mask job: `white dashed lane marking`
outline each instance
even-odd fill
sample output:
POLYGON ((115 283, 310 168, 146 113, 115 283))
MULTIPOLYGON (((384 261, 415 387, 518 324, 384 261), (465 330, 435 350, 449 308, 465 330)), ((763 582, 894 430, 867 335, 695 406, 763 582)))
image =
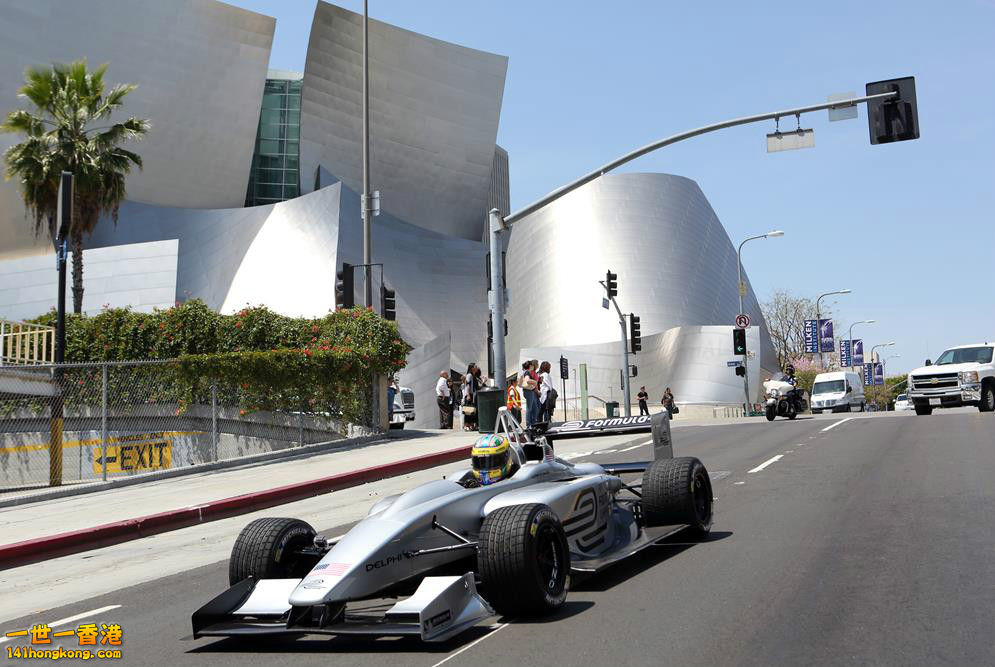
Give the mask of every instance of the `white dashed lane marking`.
POLYGON ((830 425, 825 428, 821 429, 821 432, 826 432, 836 427, 855 418, 852 417, 846 418, 834 423, 830 425))
POLYGON ((620 452, 624 452, 633 450, 643 446, 651 443, 644 443, 617 450, 620 452))
POLYGON ((759 472, 765 469, 765 468, 783 458, 784 454, 779 454, 764 462, 758 466, 748 471, 748 473, 754 473, 759 472))

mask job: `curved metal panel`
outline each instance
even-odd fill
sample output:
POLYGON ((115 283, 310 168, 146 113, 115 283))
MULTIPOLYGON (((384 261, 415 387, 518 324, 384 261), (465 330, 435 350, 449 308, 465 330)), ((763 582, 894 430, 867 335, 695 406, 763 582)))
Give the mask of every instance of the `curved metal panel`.
MULTIPOLYGON (((91 66, 109 63, 107 81, 138 84, 138 88, 128 96, 122 114, 150 119, 154 127, 136 149, 144 158, 144 171, 134 171, 126 181, 130 200, 163 205, 203 208, 234 207, 244 203, 263 88, 276 19, 211 0, 150 0, 66 2, 59 0, 11 0, 0 4, 0 115, 24 105, 16 96, 26 67, 87 58, 91 66)), ((0 183, 0 256, 8 257, 43 252, 50 243, 34 239, 14 182, 0 183)), ((18 140, 14 135, 0 135, 0 152, 18 140)))
MULTIPOLYGON (((601 309, 604 290, 598 283, 609 269, 618 274, 619 291, 618 302, 624 312, 640 315, 643 336, 686 325, 731 325, 738 311, 737 264, 736 251, 700 188, 691 179, 665 174, 608 174, 568 195, 514 225, 509 243, 507 259, 509 359, 515 359, 520 348, 571 346, 619 341, 621 335, 615 311, 601 309)), ((753 289, 749 286, 744 306, 762 333, 762 365, 768 367, 773 350, 753 289)))
MULTIPOLYGON (((369 24, 371 99, 371 169, 373 186, 383 193, 382 208, 415 225, 446 234, 479 241, 486 212, 508 58, 463 47, 372 20, 369 24)), ((338 176, 352 191, 362 191, 362 15, 318 0, 307 51, 302 98, 301 183, 305 192, 311 189, 319 163, 338 176)))

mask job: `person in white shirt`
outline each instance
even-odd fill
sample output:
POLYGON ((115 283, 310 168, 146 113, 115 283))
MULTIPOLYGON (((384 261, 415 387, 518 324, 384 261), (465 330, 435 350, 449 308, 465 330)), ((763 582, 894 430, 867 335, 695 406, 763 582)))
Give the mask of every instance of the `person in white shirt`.
POLYGON ((548 422, 552 421, 553 414, 555 406, 556 392, 551 377, 551 363, 544 360, 540 366, 540 375, 539 398, 540 404, 539 415, 539 420, 548 422))
POLYGON ((449 385, 449 371, 442 371, 436 385, 437 403, 440 410, 440 429, 452 429, 452 417, 453 411, 451 403, 451 391, 449 385))

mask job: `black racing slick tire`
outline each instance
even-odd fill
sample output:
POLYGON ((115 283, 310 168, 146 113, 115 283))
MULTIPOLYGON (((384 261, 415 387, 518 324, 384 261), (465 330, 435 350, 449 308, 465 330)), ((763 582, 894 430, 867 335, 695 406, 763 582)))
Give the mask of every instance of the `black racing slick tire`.
POLYGON ((982 384, 980 399, 978 407, 980 412, 991 412, 995 411, 995 382, 987 381, 982 384))
POLYGON ((261 518, 251 522, 240 532, 234 544, 229 562, 229 584, 233 585, 249 577, 257 579, 292 578, 303 578, 318 561, 314 556, 306 557, 295 552, 313 544, 316 531, 307 523, 301 520, 289 518, 261 518))
POLYGON ((767 406, 765 413, 766 419, 769 421, 773 421, 776 417, 776 408, 772 406, 767 406))
POLYGON ((916 405, 914 408, 917 415, 922 416, 926 416, 931 415, 932 411, 932 407, 928 406, 922 406, 916 405))
POLYGON ((655 460, 644 472, 642 487, 642 513, 647 526, 688 525, 691 531, 699 536, 707 535, 711 528, 713 517, 713 498, 710 478, 704 466, 698 459, 691 457, 655 460))
POLYGON ((500 615, 519 617, 534 617, 547 614, 559 608, 566 600, 570 557, 566 536, 559 518, 551 508, 543 504, 526 504, 499 508, 489 514, 483 521, 478 544, 478 569, 486 598, 500 615))

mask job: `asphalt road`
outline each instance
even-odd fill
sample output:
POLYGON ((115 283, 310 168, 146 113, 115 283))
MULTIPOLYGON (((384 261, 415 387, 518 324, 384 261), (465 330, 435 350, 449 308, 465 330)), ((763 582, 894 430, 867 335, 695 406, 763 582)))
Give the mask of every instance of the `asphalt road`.
MULTIPOLYGON (((432 667, 439 665, 610 665, 995 664, 995 485, 995 416, 959 409, 921 418, 909 414, 841 415, 744 425, 686 427, 674 430, 676 455, 697 455, 711 471, 716 499, 716 520, 710 540, 692 545, 679 535, 600 575, 574 582, 565 609, 555 618, 533 623, 502 618, 444 645, 425 645, 409 639, 354 640, 318 637, 250 644, 233 640, 190 640, 189 613, 226 586, 226 560, 161 579, 149 571, 149 582, 5 624, 6 632, 112 605, 122 606, 93 618, 98 622, 120 622, 124 629, 124 665, 376 665, 432 667)), ((605 462, 646 459, 649 447, 614 447, 628 451, 593 452, 573 459, 605 462)))

